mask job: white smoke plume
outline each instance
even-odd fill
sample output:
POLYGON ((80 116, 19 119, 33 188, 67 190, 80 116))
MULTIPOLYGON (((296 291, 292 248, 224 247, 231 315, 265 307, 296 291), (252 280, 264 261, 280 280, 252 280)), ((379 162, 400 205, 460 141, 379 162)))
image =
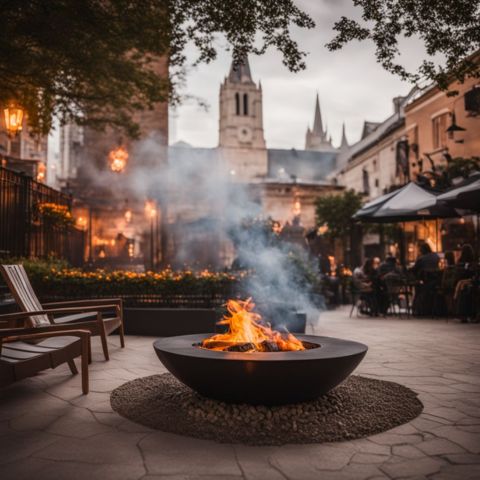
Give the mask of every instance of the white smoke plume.
POLYGON ((245 221, 265 218, 260 202, 252 197, 249 185, 236 181, 222 158, 219 149, 202 149, 180 148, 166 162, 165 158, 166 148, 159 135, 152 135, 134 145, 131 154, 131 164, 126 175, 113 175, 109 172, 96 172, 93 179, 100 184, 109 184, 121 196, 133 196, 139 201, 153 197, 163 208, 162 214, 167 216, 169 235, 176 233, 174 256, 170 259, 173 267, 180 268, 185 265, 195 269, 195 255, 201 248, 204 258, 212 258, 212 265, 217 268, 229 268, 234 254, 236 266, 245 267, 254 272, 249 278, 245 287, 245 295, 252 296, 259 306, 268 310, 287 305, 292 308, 309 313, 309 318, 316 319, 317 307, 313 305, 311 288, 298 266, 298 262, 307 264, 308 268, 315 269, 316 265, 310 264, 306 253, 302 249, 274 239, 259 228, 245 228, 245 221), (222 257, 223 250, 231 255, 222 257), (213 265, 215 257, 218 264, 213 265))

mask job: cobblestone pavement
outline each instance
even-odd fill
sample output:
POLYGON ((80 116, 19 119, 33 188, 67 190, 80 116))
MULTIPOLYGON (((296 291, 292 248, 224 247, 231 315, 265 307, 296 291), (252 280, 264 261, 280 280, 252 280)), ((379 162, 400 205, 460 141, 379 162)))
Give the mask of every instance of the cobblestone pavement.
POLYGON ((417 391, 425 407, 424 412, 410 423, 365 439, 333 444, 291 445, 280 447, 251 447, 213 443, 159 432, 135 424, 112 412, 109 401, 109 391, 128 380, 165 371, 152 351, 152 338, 128 337, 126 350, 118 349, 118 338, 110 337, 111 361, 102 361, 98 338, 94 338, 94 361, 91 367, 91 393, 87 396, 80 395, 80 376, 71 377, 67 368, 61 367, 13 385, 0 392, 0 479, 5 480, 41 479, 95 480, 153 479, 190 480, 196 479, 301 480, 335 479, 370 480, 398 478, 425 479, 479 479, 480 474, 480 326, 442 320, 349 318, 347 309, 323 313, 314 329, 315 333, 361 341, 369 345, 370 351, 356 373, 401 383, 417 391))

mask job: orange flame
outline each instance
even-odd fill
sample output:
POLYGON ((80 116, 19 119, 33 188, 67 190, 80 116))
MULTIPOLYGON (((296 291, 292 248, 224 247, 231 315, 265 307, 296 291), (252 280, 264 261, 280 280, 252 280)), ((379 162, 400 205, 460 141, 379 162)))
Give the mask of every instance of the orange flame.
POLYGON ((228 300, 227 305, 228 314, 218 323, 221 325, 228 325, 228 332, 224 334, 218 334, 208 338, 203 341, 201 346, 208 349, 223 351, 228 350, 237 345, 245 345, 247 349, 241 351, 272 351, 271 347, 274 346, 273 351, 293 351, 304 350, 305 348, 302 342, 289 332, 281 333, 261 324, 261 315, 253 311, 255 305, 250 298, 244 301, 240 300, 228 300), (270 344, 270 348, 266 347, 270 344))

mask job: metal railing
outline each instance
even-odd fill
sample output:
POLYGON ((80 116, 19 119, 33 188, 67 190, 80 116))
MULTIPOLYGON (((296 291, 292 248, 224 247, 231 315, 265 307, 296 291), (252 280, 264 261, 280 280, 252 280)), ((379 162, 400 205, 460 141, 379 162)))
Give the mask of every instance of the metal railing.
POLYGON ((71 197, 36 181, 31 177, 15 171, 0 167, 0 255, 11 257, 44 258, 53 257, 67 260, 75 266, 80 266, 83 262, 85 246, 85 233, 72 226, 45 222, 38 213, 39 205, 49 203, 71 207, 71 197))

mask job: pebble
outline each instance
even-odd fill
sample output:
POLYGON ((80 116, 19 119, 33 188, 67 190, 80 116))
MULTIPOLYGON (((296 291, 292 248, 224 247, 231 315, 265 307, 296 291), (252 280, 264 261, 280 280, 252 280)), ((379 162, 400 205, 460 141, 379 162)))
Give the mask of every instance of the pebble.
POLYGON ((146 426, 168 432, 226 443, 238 443, 250 445, 281 445, 289 443, 319 443, 361 438, 385 431, 410 421, 420 414, 423 408, 415 392, 400 384, 357 376, 351 376, 333 391, 311 402, 273 407, 229 404, 202 397, 181 383, 169 373, 135 379, 115 389, 111 395, 111 407, 124 417, 146 426))

